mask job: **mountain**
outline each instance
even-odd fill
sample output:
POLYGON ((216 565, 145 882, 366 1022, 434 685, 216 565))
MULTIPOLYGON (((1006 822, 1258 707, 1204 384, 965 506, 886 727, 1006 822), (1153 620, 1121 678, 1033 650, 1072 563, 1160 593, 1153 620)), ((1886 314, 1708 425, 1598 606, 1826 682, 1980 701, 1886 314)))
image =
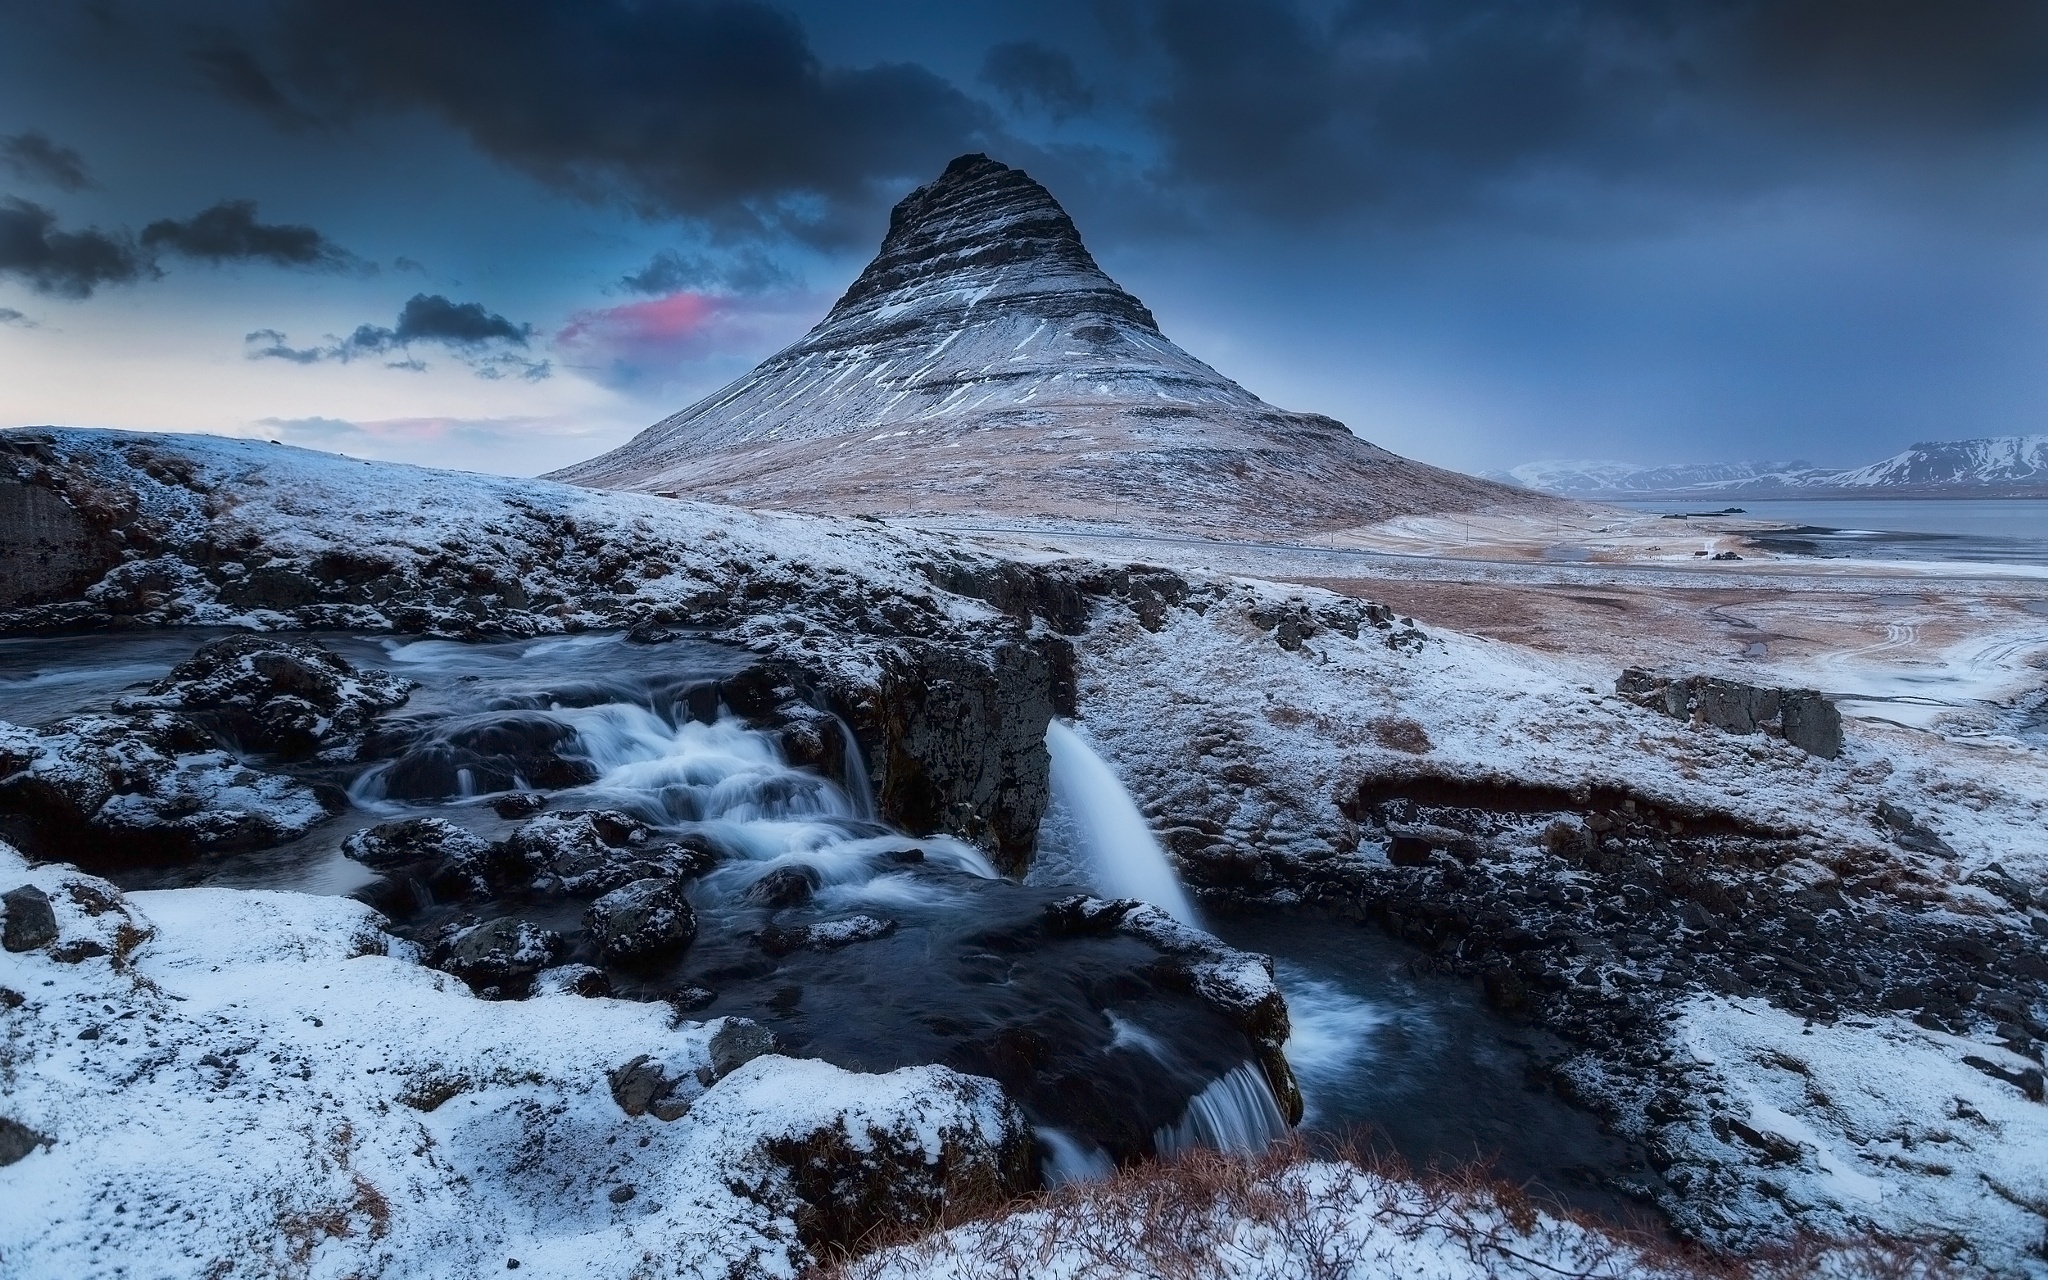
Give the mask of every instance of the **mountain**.
POLYGON ((1525 463, 1505 471, 1484 473, 1488 478, 1541 491, 1576 496, 1624 493, 1657 493, 1740 486, 1772 487, 1798 484, 1819 471, 1805 462, 1757 462, 1682 464, 1651 467, 1616 461, 1560 460, 1525 463))
POLYGON ((553 479, 744 505, 844 513, 1098 522, 1160 531, 1235 536, 1290 536, 1425 512, 1529 505, 1532 493, 1408 460, 1357 438, 1335 419, 1273 408, 1164 337, 1149 309, 1100 270, 1062 206, 1025 172, 970 154, 896 205, 879 253, 815 328, 739 380, 653 426, 610 453, 554 473, 553 479))
POLYGON ((2024 486, 2048 488, 2048 435, 1985 438, 1948 442, 1921 443, 1885 460, 1836 475, 1829 483, 1842 488, 1886 488, 2024 486))
POLYGON ((1486 473, 1490 478, 1544 492, 1575 497, 1676 496, 1698 495, 1708 497, 1881 494, 1908 496, 1971 495, 2048 492, 2048 434, 1916 444, 1893 456, 1854 470, 1819 468, 1803 462, 1758 462, 1647 466, 1613 461, 1549 461, 1526 463, 1502 472, 1486 473))

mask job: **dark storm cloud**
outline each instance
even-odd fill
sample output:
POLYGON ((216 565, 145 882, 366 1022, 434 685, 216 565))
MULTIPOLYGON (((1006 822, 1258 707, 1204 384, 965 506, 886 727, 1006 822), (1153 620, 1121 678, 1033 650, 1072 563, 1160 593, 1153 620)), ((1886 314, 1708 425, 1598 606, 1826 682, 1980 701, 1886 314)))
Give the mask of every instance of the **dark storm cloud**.
POLYGON ((1060 119, 1092 112, 1097 101, 1067 54, 1028 40, 1000 44, 987 51, 981 71, 981 79, 999 91, 1015 109, 1037 109, 1060 119))
POLYGON ((140 242, 146 250, 173 253, 218 264, 245 261, 265 261, 278 266, 332 271, 363 270, 366 265, 310 226, 295 224, 268 224, 257 221, 257 204, 250 200, 223 200, 187 220, 162 219, 148 224, 141 233, 140 242))
POLYGON ((261 112, 282 128, 297 131, 317 124, 315 117, 292 102, 251 53, 224 34, 216 32, 186 54, 193 67, 225 97, 261 112))
POLYGON ((0 276, 16 277, 38 293, 82 299, 104 285, 130 283, 157 273, 124 234, 110 234, 94 228, 73 232, 58 230, 56 213, 36 203, 10 198, 0 203, 0 276))
POLYGON ((26 181, 44 182, 68 193, 82 190, 92 184, 82 156, 74 149, 56 144, 40 132, 28 131, 13 135, 0 135, 0 160, 18 177, 26 181))
POLYGON ((685 289, 711 289, 740 295, 793 287, 799 282, 795 274, 759 250, 735 252, 718 257, 684 254, 670 248, 657 252, 645 267, 618 280, 618 287, 632 293, 659 296, 685 289))
POLYGON ((0 325, 5 325, 24 328, 38 328, 38 324, 19 310, 8 307, 0 307, 0 325))
POLYGON ((394 326, 361 325, 345 338, 333 339, 324 346, 292 347, 283 331, 265 328, 245 335, 249 359, 279 359, 303 365, 332 361, 347 363, 359 358, 389 356, 387 367, 419 371, 428 366, 411 351, 415 344, 441 346, 482 377, 494 379, 513 374, 535 382, 551 375, 551 363, 524 355, 534 333, 533 325, 517 323, 474 302, 458 303, 442 295, 417 294, 407 301, 394 326))
POLYGON ((2048 7, 2030 0, 1767 0, 1358 0, 1334 7, 1232 0, 1129 0, 1118 21, 1143 37, 1132 57, 1150 68, 1145 113, 1165 150, 1164 181, 1191 184, 1288 218, 1377 206, 1433 211, 1470 203, 1503 183, 1563 175, 1686 191, 1766 187, 1838 171, 1845 158, 1908 149, 1914 162, 1929 162, 1929 141, 1969 148, 2017 146, 2048 117, 2048 7))
POLYGON ((450 122, 484 152, 555 187, 590 199, 620 199, 644 213, 700 219, 731 231, 789 231, 817 241, 842 241, 853 229, 846 216, 894 193, 900 180, 935 173, 949 157, 985 140, 996 123, 988 109, 922 67, 898 63, 850 70, 821 63, 794 18, 753 0, 651 4, 612 0, 293 0, 280 6, 274 48, 210 44, 204 53, 211 80, 231 97, 270 113, 312 111, 337 121, 366 110, 424 109, 450 122))

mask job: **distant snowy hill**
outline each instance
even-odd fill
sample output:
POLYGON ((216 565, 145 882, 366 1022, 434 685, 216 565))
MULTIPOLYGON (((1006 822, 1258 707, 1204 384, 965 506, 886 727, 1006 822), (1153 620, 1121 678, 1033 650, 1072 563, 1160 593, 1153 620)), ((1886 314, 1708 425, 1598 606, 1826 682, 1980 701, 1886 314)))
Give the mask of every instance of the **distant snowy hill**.
POLYGON ((1485 473, 1486 478, 1545 492, 1581 497, 1646 495, 1763 496, 1771 494, 1850 490, 1921 494, 1951 490, 1972 492, 2048 489, 2048 434, 1921 443, 1881 461, 1849 470, 1816 467, 1806 462, 1741 462, 1646 466, 1618 461, 1558 460, 1526 463, 1507 470, 1485 473))

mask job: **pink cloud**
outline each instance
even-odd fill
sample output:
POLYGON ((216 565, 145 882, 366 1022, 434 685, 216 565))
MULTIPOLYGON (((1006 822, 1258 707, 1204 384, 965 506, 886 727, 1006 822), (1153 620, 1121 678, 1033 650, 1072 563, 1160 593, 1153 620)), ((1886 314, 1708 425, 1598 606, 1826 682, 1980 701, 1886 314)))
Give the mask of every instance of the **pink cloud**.
POLYGON ((656 298, 574 313, 553 339, 557 348, 567 353, 571 364, 605 383, 616 385, 668 378, 692 363, 727 355, 760 356, 799 333, 813 301, 805 294, 740 296, 683 290, 656 298))

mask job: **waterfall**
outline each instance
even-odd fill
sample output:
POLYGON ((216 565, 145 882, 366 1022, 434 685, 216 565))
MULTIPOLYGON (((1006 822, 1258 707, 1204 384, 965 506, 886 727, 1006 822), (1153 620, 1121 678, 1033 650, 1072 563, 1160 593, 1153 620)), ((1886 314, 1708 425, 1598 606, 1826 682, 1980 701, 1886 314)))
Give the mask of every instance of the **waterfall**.
POLYGON ((1161 1156, 1201 1146, 1229 1151, 1257 1151, 1288 1134, 1288 1127, 1261 1068, 1248 1061, 1212 1082, 1191 1100, 1179 1121, 1154 1132, 1154 1148, 1161 1156))
POLYGON ((850 727, 843 719, 835 714, 833 718, 840 731, 845 762, 845 786, 854 807, 855 816, 868 821, 876 820, 872 785, 860 746, 850 727))
POLYGON ((1112 897, 1134 898, 1159 907, 1183 923, 1199 927, 1196 913, 1162 849, 1116 774, 1076 731, 1055 720, 1048 726, 1046 742, 1051 758, 1051 784, 1055 795, 1073 816, 1080 856, 1097 890, 1112 897))

